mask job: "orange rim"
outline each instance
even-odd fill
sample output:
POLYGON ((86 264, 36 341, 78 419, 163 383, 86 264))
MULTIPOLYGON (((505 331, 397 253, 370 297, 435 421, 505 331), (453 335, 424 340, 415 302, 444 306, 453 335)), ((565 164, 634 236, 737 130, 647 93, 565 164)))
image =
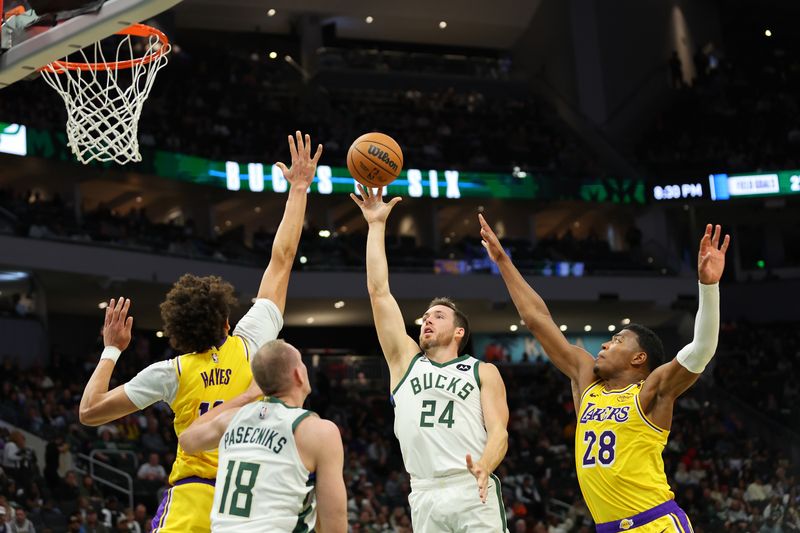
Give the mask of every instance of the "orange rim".
POLYGON ((62 61, 55 61, 44 67, 40 70, 47 70, 56 73, 62 73, 67 70, 95 71, 104 70, 110 70, 129 69, 135 66, 148 64, 164 56, 169 50, 169 41, 166 35, 161 31, 153 27, 143 24, 137 23, 117 32, 116 35, 127 35, 144 38, 157 37, 161 44, 159 49, 140 58, 123 61, 100 63, 89 63, 62 61))

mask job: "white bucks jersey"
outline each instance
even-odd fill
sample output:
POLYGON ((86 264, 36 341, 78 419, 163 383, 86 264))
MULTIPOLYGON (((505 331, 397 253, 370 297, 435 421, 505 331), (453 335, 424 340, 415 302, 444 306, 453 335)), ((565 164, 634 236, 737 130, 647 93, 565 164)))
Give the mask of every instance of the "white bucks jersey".
POLYGON ((465 457, 468 452, 476 459, 482 455, 487 439, 480 397, 479 361, 471 356, 465 355, 443 364, 431 361, 422 354, 416 354, 404 376, 392 392, 392 398, 395 409, 395 433, 399 441, 406 469, 413 478, 424 479, 447 476, 467 472, 465 457))
POLYGON ((219 443, 219 461, 211 519, 213 532, 243 532, 276 533, 313 531, 316 520, 315 475, 307 470, 301 461, 293 434, 299 422, 313 413, 304 409, 289 407, 279 400, 271 398, 244 406, 233 418, 219 443))

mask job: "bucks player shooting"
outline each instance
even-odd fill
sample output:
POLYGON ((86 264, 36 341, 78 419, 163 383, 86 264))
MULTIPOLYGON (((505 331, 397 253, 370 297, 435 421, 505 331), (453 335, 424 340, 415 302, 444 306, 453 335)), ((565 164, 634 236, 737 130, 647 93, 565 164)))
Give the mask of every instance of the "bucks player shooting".
MULTIPOLYGON (((80 421, 87 425, 101 425, 163 400, 175 411, 174 428, 178 436, 197 418, 214 406, 225 403, 243 405, 261 393, 251 385, 250 357, 265 343, 276 338, 282 326, 288 283, 302 228, 307 200, 307 189, 311 184, 322 149, 321 144, 312 158, 309 136, 297 131, 295 137, 289 136, 292 165, 288 170, 283 163, 278 163, 291 186, 282 219, 274 240, 269 264, 262 277, 255 303, 230 335, 229 311, 237 302, 232 286, 215 276, 199 277, 186 274, 174 285, 160 309, 171 346, 182 355, 150 365, 130 381, 109 391, 109 382, 116 362, 131 340, 132 317, 127 317, 131 300, 112 300, 106 311, 106 320, 103 330, 105 349, 98 364, 85 389, 80 405, 80 421)), ((217 466, 216 450, 190 456, 179 445, 169 481, 172 487, 166 492, 152 523, 153 531, 160 533, 208 532, 217 466)))
POLYGON ((508 409, 503 381, 495 367, 467 355, 458 356, 466 345, 469 334, 468 319, 451 300, 440 298, 433 300, 423 315, 419 340, 414 340, 406 334, 405 323, 398 305, 389 289, 384 239, 386 219, 399 198, 384 204, 380 191, 372 195, 359 185, 361 199, 351 194, 369 224, 367 247, 367 281, 378 337, 390 371, 390 384, 395 412, 395 433, 399 441, 405 466, 411 477, 410 501, 413 528, 416 533, 473 532, 506 532, 507 528, 499 480, 492 473, 502 460, 507 450, 508 409))
POLYGON ((307 532, 330 533, 343 533, 347 530, 346 493, 343 477, 343 447, 340 433, 336 425, 301 407, 311 390, 306 368, 297 349, 281 340, 275 340, 268 343, 255 354, 252 363, 253 377, 267 398, 241 407, 214 410, 199 418, 180 435, 179 443, 188 454, 219 447, 219 466, 211 518, 212 531, 216 533, 232 533, 257 531, 263 533, 307 532))
POLYGON ((596 360, 582 348, 570 344, 553 321, 544 301, 527 283, 505 253, 496 236, 480 214, 482 243, 498 266, 512 298, 526 325, 537 338, 554 365, 571 379, 578 420, 575 444, 576 468, 581 489, 599 533, 615 533, 626 531, 641 533, 691 533, 692 527, 686 514, 677 504, 667 482, 662 457, 671 425, 674 401, 695 382, 715 353, 719 329, 719 281, 722 276, 729 236, 720 245, 721 227, 708 225, 701 241, 698 257, 699 303, 693 341, 682 349, 671 362, 660 364, 665 349, 655 333, 642 325, 630 324, 603 344, 596 360))

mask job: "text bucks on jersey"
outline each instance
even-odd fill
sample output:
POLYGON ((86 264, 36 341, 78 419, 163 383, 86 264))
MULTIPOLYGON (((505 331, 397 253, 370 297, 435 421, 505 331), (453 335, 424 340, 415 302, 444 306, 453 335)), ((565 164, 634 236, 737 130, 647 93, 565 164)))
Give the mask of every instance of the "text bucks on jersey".
POLYGON ((446 476, 466 472, 465 455, 481 456, 487 439, 480 399, 479 361, 468 354, 442 364, 436 363, 419 353, 413 358, 405 375, 392 392, 392 399, 395 410, 395 433, 399 441, 406 469, 413 477, 424 479, 446 476))

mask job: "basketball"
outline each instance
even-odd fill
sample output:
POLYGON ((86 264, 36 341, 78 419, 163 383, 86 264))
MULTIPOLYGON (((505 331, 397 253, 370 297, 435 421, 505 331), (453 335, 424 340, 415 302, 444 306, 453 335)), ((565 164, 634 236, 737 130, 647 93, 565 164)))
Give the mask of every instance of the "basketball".
POLYGON ((398 177, 403 167, 403 155, 399 144, 392 138, 387 135, 376 132, 371 132, 358 137, 352 144, 348 151, 347 158, 347 166, 354 179, 366 187, 378 188, 388 185, 398 177))

